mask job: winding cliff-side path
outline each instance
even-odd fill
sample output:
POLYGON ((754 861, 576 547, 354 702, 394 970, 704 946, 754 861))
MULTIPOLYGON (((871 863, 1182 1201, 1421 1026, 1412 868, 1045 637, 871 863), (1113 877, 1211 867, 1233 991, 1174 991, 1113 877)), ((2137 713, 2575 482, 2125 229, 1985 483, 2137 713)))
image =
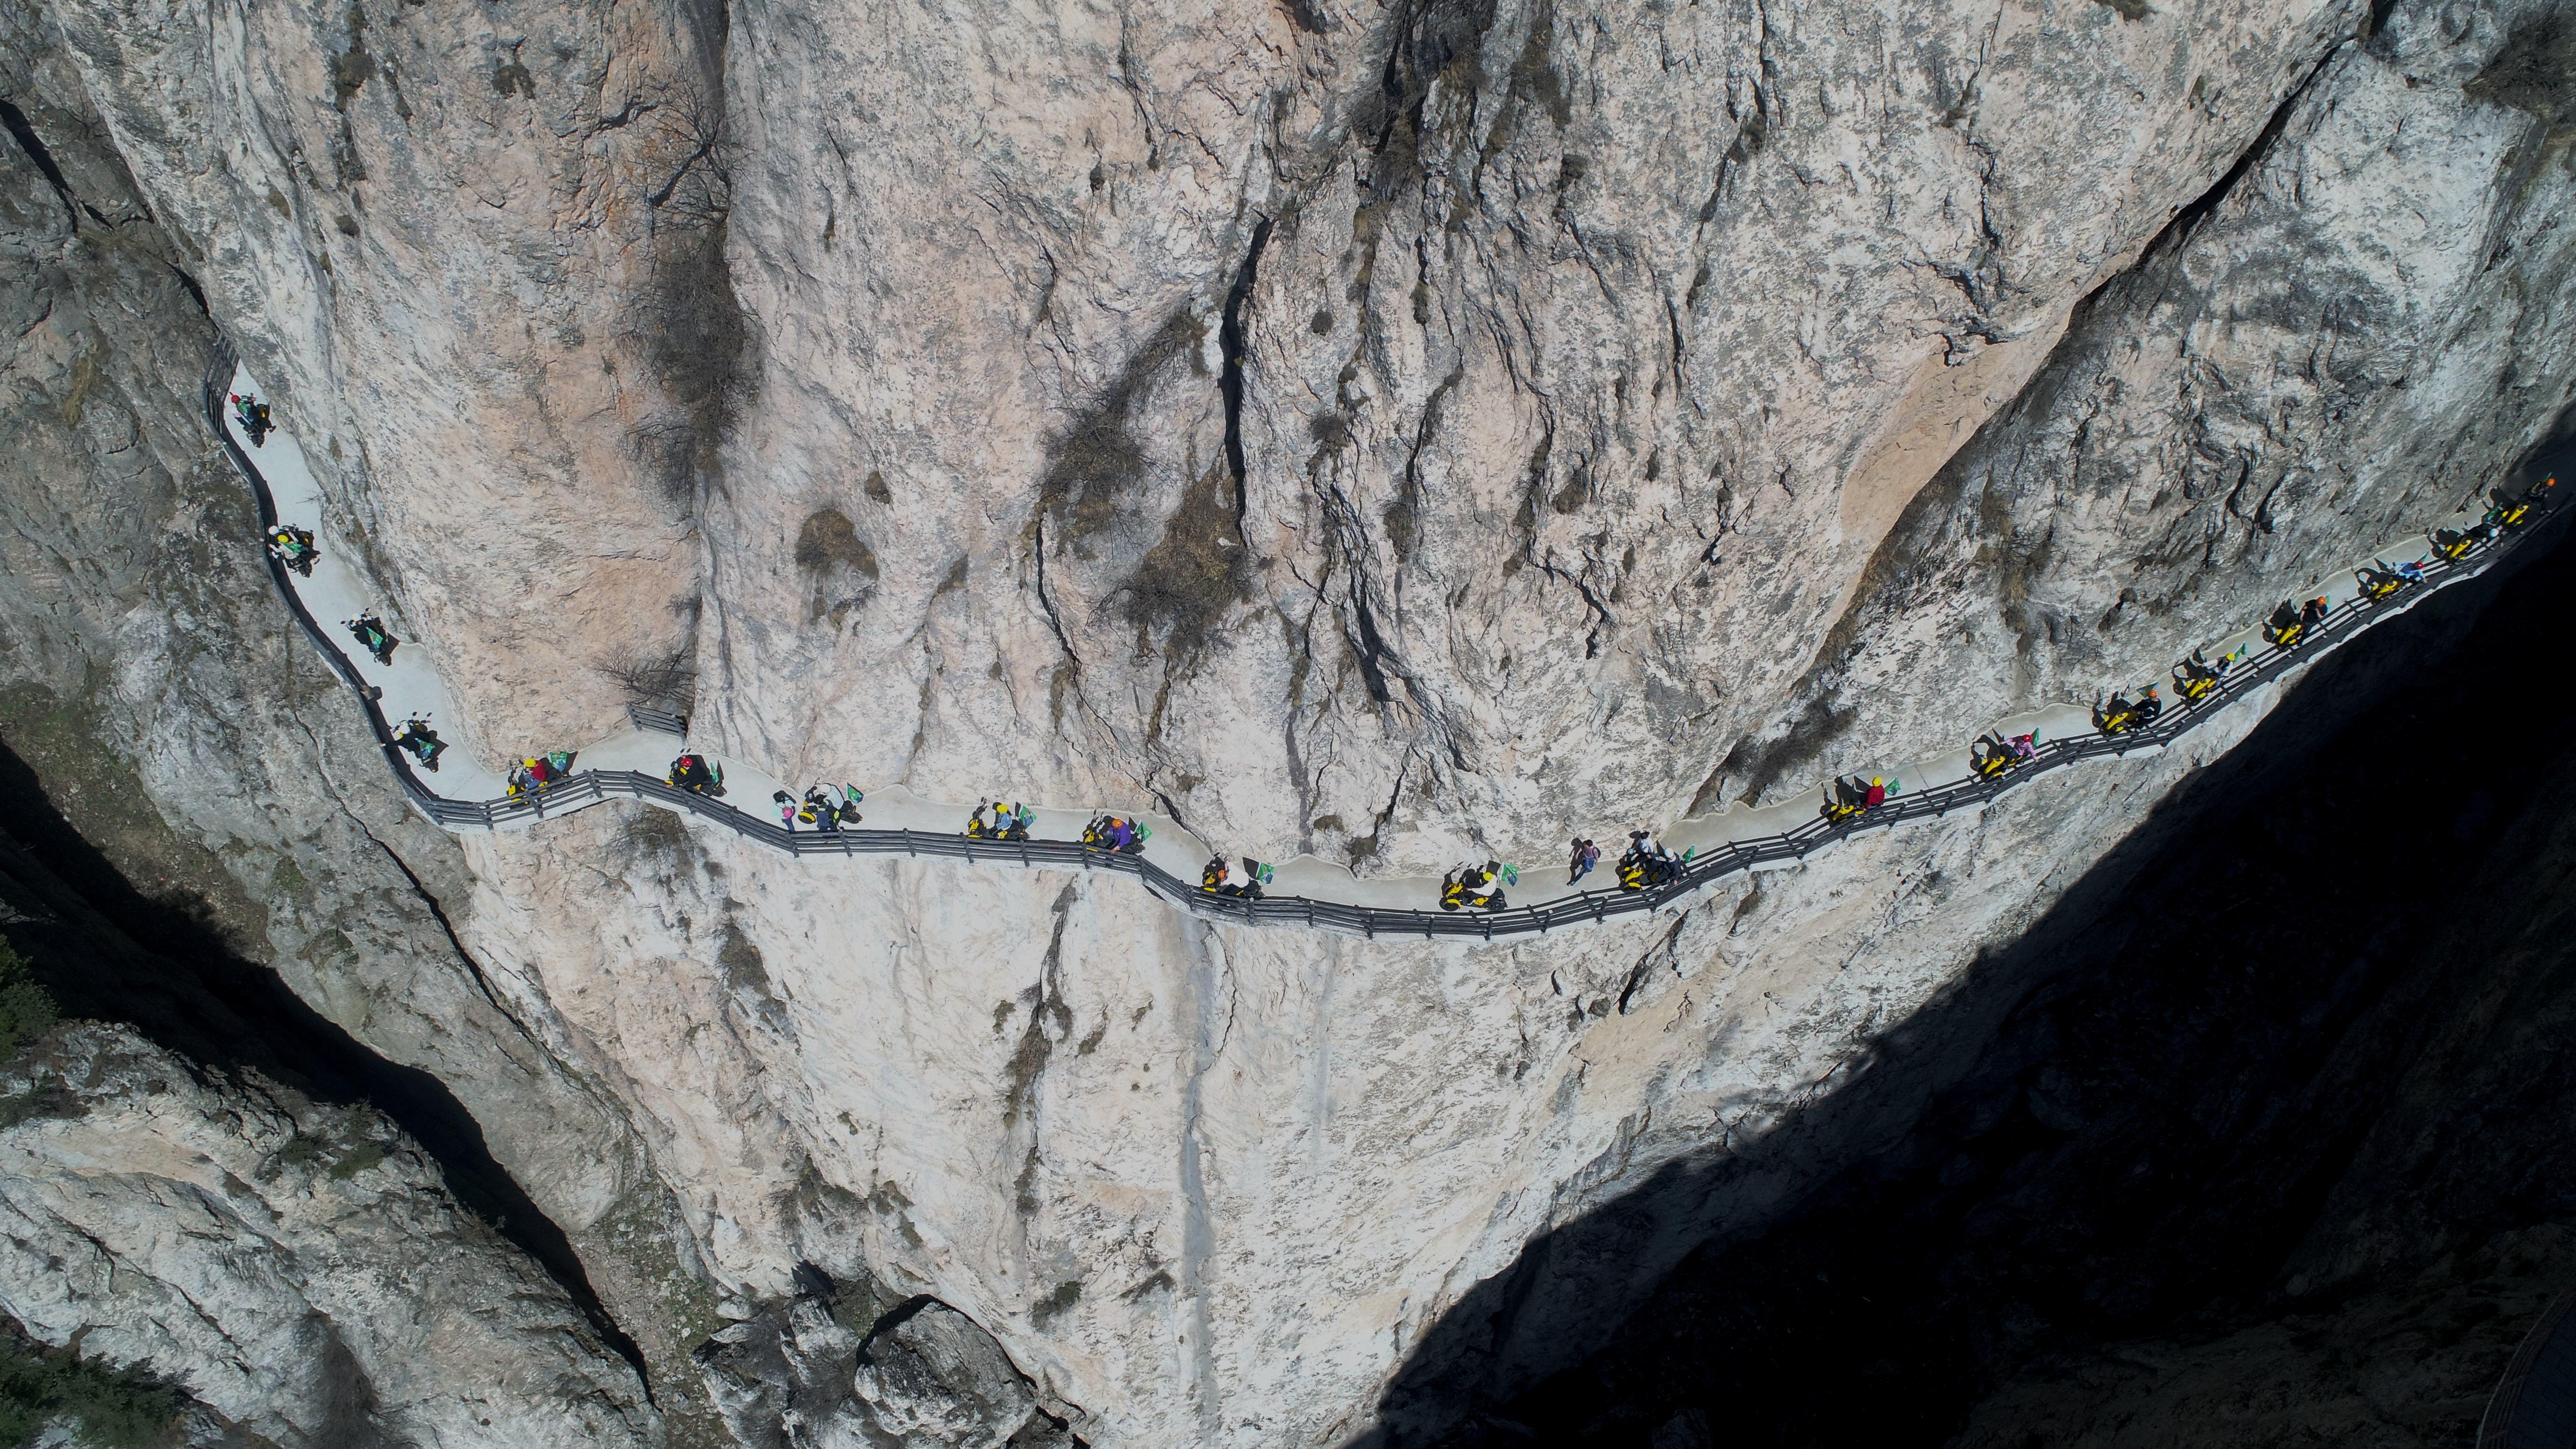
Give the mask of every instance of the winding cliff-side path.
MULTIPOLYGON (((1039 808, 1028 841, 971 838, 960 833, 969 805, 923 798, 899 787, 865 792, 865 825, 826 831, 780 824, 772 792, 802 793, 754 766, 686 743, 686 721, 638 707, 631 726, 581 749, 569 779, 512 795, 505 775, 451 743, 426 778, 394 738, 400 722, 415 715, 452 723, 458 714, 443 678, 416 645, 401 643, 388 663, 348 647, 347 621, 376 603, 292 434, 277 428, 255 450, 226 401, 258 390, 227 344, 219 347, 205 383, 205 416, 257 498, 264 532, 282 522, 315 534, 320 556, 305 576, 270 558, 271 577, 328 662, 359 695, 390 767, 413 805, 450 832, 513 830, 615 797, 636 798, 720 824, 793 855, 899 854, 1126 872, 1163 899, 1198 914, 1233 922, 1331 929, 1362 935, 1491 937, 1553 930, 1662 907, 1736 872, 1783 866, 1859 832, 1974 808, 2042 773, 2097 758, 2160 749, 2220 711, 2438 589, 2477 574, 2539 529, 2539 514, 2455 562, 2424 561, 2423 579, 2378 602, 2362 598, 2350 572, 2322 592, 2333 611, 2285 650, 2265 643, 2260 621, 2205 648, 2212 660, 2245 651, 2210 695, 2192 706, 2176 700, 2155 723, 2106 736, 2086 708, 2062 704, 1997 722, 2000 736, 2042 735, 2035 756, 1998 777, 1979 777, 1966 747, 1935 758, 1873 768, 1870 773, 1906 782, 1904 791, 1856 818, 1829 824, 1809 795, 1758 808, 1731 807, 1676 823, 1661 835, 1667 849, 1691 854, 1676 879, 1641 890, 1620 889, 1610 851, 1582 887, 1567 884, 1561 862, 1534 866, 1508 891, 1505 911, 1440 911, 1441 880, 1424 876, 1363 879, 1311 855, 1280 864, 1262 899, 1217 896, 1194 884, 1213 851, 1176 822, 1144 812, 1039 808), (1143 854, 1118 854, 1079 843, 1085 826, 1099 813, 1119 813, 1153 827, 1143 854), (727 799, 713 799, 667 783, 668 767, 684 748, 722 765, 727 799)), ((2423 546, 2409 541, 2377 556, 2418 559, 2423 546)), ((2481 515, 2467 510, 2436 526, 2468 529, 2481 515)))

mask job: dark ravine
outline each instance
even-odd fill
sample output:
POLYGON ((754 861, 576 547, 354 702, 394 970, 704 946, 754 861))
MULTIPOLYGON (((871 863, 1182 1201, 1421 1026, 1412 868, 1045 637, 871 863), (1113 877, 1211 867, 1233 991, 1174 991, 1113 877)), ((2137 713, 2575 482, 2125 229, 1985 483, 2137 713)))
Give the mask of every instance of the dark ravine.
POLYGON ((46 917, 13 922, 9 932, 68 1016, 119 1022, 185 1059, 224 1071, 251 1069, 293 1086, 324 1105, 372 1104, 391 1118, 439 1164, 449 1189, 471 1210, 539 1264, 578 1306, 601 1338, 651 1386, 641 1351, 601 1302, 567 1236, 493 1157, 480 1125, 439 1079, 374 1053, 296 996, 271 968, 246 959, 209 916, 183 900, 154 898, 129 879, 56 810, 28 765, 0 741, 0 874, 47 903, 46 917))
POLYGON ((1385 1399, 1369 1445, 1961 1444, 2176 1443, 2462 1444, 2532 1315, 2576 1280, 2576 1167, 2559 1139, 2576 1087, 2553 1046, 2576 1013, 2576 829, 2555 803, 2576 787, 2576 721, 2529 679, 2532 660, 2554 657, 2576 553, 2561 537, 2321 663, 2246 742, 2175 792, 2026 937, 1983 958, 1966 983, 1879 1039, 1856 1081, 1745 1153, 1674 1164, 1622 1199, 1533 1243, 1515 1267, 1477 1287, 1429 1333, 1385 1399), (1626 1282, 1623 1245, 1698 1221, 1715 1233, 1660 1284, 1626 1282), (1779 1172, 1821 1184, 1766 1216, 1729 1204, 1737 1189, 1779 1172), (1609 1336, 1570 1342, 1564 1328, 1606 1295, 1635 1305, 1609 1336), (2479 762, 2509 747, 2509 778, 2479 762))

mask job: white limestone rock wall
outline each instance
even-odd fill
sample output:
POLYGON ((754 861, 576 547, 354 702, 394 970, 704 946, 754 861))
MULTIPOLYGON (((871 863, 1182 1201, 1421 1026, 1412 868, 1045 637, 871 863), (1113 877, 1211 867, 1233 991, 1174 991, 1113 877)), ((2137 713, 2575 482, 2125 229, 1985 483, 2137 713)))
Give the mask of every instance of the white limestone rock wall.
MULTIPOLYGON (((1169 807, 1238 849, 1434 869, 1472 847, 1542 863, 1561 840, 1960 742, 1996 715, 2140 677, 2487 480, 2565 405, 2562 117, 2536 4, 2368 6, 1870 5, 1239 7, 1059 12, 745 4, 724 13, 264 6, 215 25, 110 0, 60 0, 47 13, 139 183, 367 533, 401 624, 449 667, 478 747, 581 739, 620 697, 604 665, 691 649, 710 735, 782 773, 1169 807)), ((1108 880, 900 863, 796 864, 614 809, 466 846, 444 898, 497 996, 557 1061, 619 1103, 712 1273, 751 1298, 785 1295, 800 1258, 937 1296, 980 1322, 1094 1444, 1327 1443, 1354 1431, 1422 1328, 1541 1232, 1683 1155, 1752 1141, 1868 1059, 1873 1040, 2036 914, 2240 719, 2168 757, 2057 776, 1983 817, 1870 840, 1670 918, 1488 949, 1209 929, 1108 880)), ((1743 1226, 1790 1183, 1754 1180, 1637 1250, 1641 1279, 1693 1232, 1743 1226)))
MULTIPOLYGON (((1870 1062, 1878 1039, 1951 984, 1983 943, 2014 937, 2184 773, 2224 750, 2268 708, 2268 690, 2167 754, 2052 776, 1980 815, 1865 838, 1795 869, 1728 884, 1686 910, 1513 945, 1431 944, 1210 926, 1148 899, 1123 878, 895 861, 793 862, 636 806, 585 811, 552 830, 477 843, 477 877, 511 884, 477 907, 472 944, 506 991, 553 1005, 565 1059, 618 1084, 722 1275, 750 1299, 790 1295, 800 1261, 950 1303, 998 1336, 1049 1407, 1094 1445, 1331 1444, 1363 1428, 1379 1388, 1442 1313, 1540 1233, 1604 1204, 1674 1157, 1748 1146, 1870 1062), (578 927, 536 906, 577 891, 601 913, 578 927)), ((1785 1182, 1761 1176, 1634 1245, 1632 1288, 1704 1235, 1754 1226, 1785 1182)), ((1607 1297, 1588 1311, 1606 1325, 1625 1301, 1607 1297)))
POLYGON ((1161 798, 1195 825, 1264 855, 1308 848, 1370 868, 1438 869, 1472 848, 1527 854, 1573 821, 1682 807, 1739 739, 1771 722, 1914 490, 2041 363, 2071 309, 2225 172, 2362 6, 2176 7, 2144 23, 2074 0, 2007 8, 1717 5, 1603 15, 1551 6, 1276 7, 913 26, 874 11, 744 8, 733 33, 735 287, 762 332, 760 391, 739 419, 725 491, 709 501, 708 715, 755 758, 954 796, 1000 787, 1053 799, 1161 798), (799 566, 794 542, 823 509, 852 521, 856 562, 799 566), (1240 366, 1240 486, 1226 458, 1228 366, 1240 366))
POLYGON ((580 1314, 529 1262, 445 1194, 436 1171, 372 1111, 319 1105, 256 1077, 217 1078, 117 1027, 69 1027, 0 1070, 7 1125, 0 1128, 0 1307, 41 1340, 166 1375, 238 1426, 286 1449, 340 1449, 352 1445, 647 1445, 659 1441, 640 1378, 601 1346, 580 1314))
POLYGON ((475 1117, 498 1162, 584 1253, 594 1285, 677 1385, 662 1407, 685 1412, 692 1378, 666 1286, 694 1286, 660 1219, 661 1184, 648 1173, 629 1127, 485 991, 443 923, 470 908, 462 853, 403 803, 353 701, 282 611, 259 557, 253 502, 198 418, 198 384, 216 331, 188 287, 197 262, 160 228, 60 45, 53 16, 21 3, 0 3, 0 87, 38 148, 0 136, 0 384, 17 403, 0 497, 0 736, 67 820, 148 898, 189 905, 228 950, 265 963, 320 1013, 387 1059, 434 1073, 475 1117))

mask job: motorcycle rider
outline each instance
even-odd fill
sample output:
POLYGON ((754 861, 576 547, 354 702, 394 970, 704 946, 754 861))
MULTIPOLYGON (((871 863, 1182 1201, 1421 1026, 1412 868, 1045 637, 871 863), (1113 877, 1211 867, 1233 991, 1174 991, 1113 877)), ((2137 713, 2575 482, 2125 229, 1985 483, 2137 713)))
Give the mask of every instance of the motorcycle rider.
POLYGON ((406 720, 394 738, 394 743, 414 755, 423 768, 435 773, 438 768, 438 760, 447 745, 430 726, 425 714, 417 714, 406 720))
POLYGON ((259 402, 247 394, 230 394, 230 400, 236 407, 237 422, 255 449, 261 447, 267 434, 274 428, 268 404, 259 402))
POLYGON ((2284 600, 2269 616, 2263 628, 2263 636, 2268 643, 2278 648, 2293 647, 2302 631, 2301 612, 2294 601, 2284 600))
POLYGON ((281 563, 301 576, 309 578, 318 554, 313 533, 282 523, 268 531, 267 548, 281 563))
POLYGON ((815 785, 806 792, 797 818, 814 824, 820 832, 836 832, 840 827, 840 809, 842 803, 835 788, 825 785, 815 785))
POLYGON ((356 619, 342 621, 355 639, 374 656, 378 663, 388 665, 398 642, 372 611, 363 611, 356 619))
POLYGON ((715 766, 699 753, 682 753, 672 763, 667 779, 672 786, 703 795, 716 796, 722 794, 722 777, 720 767, 715 766))
POLYGON ((1239 865, 1229 857, 1216 854, 1202 871, 1201 889, 1218 895, 1256 900, 1260 899, 1262 888, 1258 875, 1248 860, 1239 865))

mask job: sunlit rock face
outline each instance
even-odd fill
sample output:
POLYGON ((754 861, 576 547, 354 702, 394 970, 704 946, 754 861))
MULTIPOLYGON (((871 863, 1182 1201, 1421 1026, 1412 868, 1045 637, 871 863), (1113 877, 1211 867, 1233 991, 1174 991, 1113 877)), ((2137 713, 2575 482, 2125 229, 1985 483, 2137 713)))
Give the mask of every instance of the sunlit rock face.
POLYGON ((639 1379, 602 1346, 544 1276, 442 1191, 437 1174, 373 1111, 317 1104, 271 1081, 214 1076, 115 1027, 83 1027, 61 1034, 0 1072, 0 1097, 11 1105, 0 1146, 0 1306, 39 1337, 118 1363, 149 1365, 245 1430, 279 1446, 648 1444, 657 1427, 639 1379))
MULTIPOLYGON (((214 21, 105 0, 52 0, 37 19, 161 227, 363 534, 399 629, 440 659, 486 752, 586 739, 684 659, 708 739, 784 774, 1166 809, 1237 849, 1412 871, 1489 851, 1542 868, 1565 838, 1812 787, 1824 774, 1958 744, 2001 713, 2125 685, 2472 495, 2552 425, 2569 395, 2562 58, 2539 4, 2144 4, 1260 5, 1087 8, 267 6, 214 21)), ((1098 1445, 1330 1444, 1370 1427, 1376 1395, 1431 1322, 1538 1233, 1684 1154, 1725 1155, 1865 1066, 1871 1045, 2044 907, 2191 766, 2250 727, 2259 698, 2171 754, 2055 776, 1980 816, 1870 839, 1667 915, 1507 948, 1211 928, 1108 879, 903 862, 798 864, 628 806, 452 847, 380 831, 437 895, 496 1010, 617 1126, 582 1130, 605 1165, 539 1196, 578 1238, 649 1187, 689 1279, 765 1304, 793 1297, 799 1262, 947 1302, 997 1337, 1043 1410, 1098 1445)), ((1639 1284, 1696 1236, 1758 1217, 1786 1180, 1640 1232, 1639 1284)), ((485 1124, 513 1170, 560 1123, 519 1097, 485 1124)), ((451 1050, 459 1092, 521 1046, 451 1050)), ((717 1328, 693 1308, 662 1330, 682 1350, 717 1328)))

